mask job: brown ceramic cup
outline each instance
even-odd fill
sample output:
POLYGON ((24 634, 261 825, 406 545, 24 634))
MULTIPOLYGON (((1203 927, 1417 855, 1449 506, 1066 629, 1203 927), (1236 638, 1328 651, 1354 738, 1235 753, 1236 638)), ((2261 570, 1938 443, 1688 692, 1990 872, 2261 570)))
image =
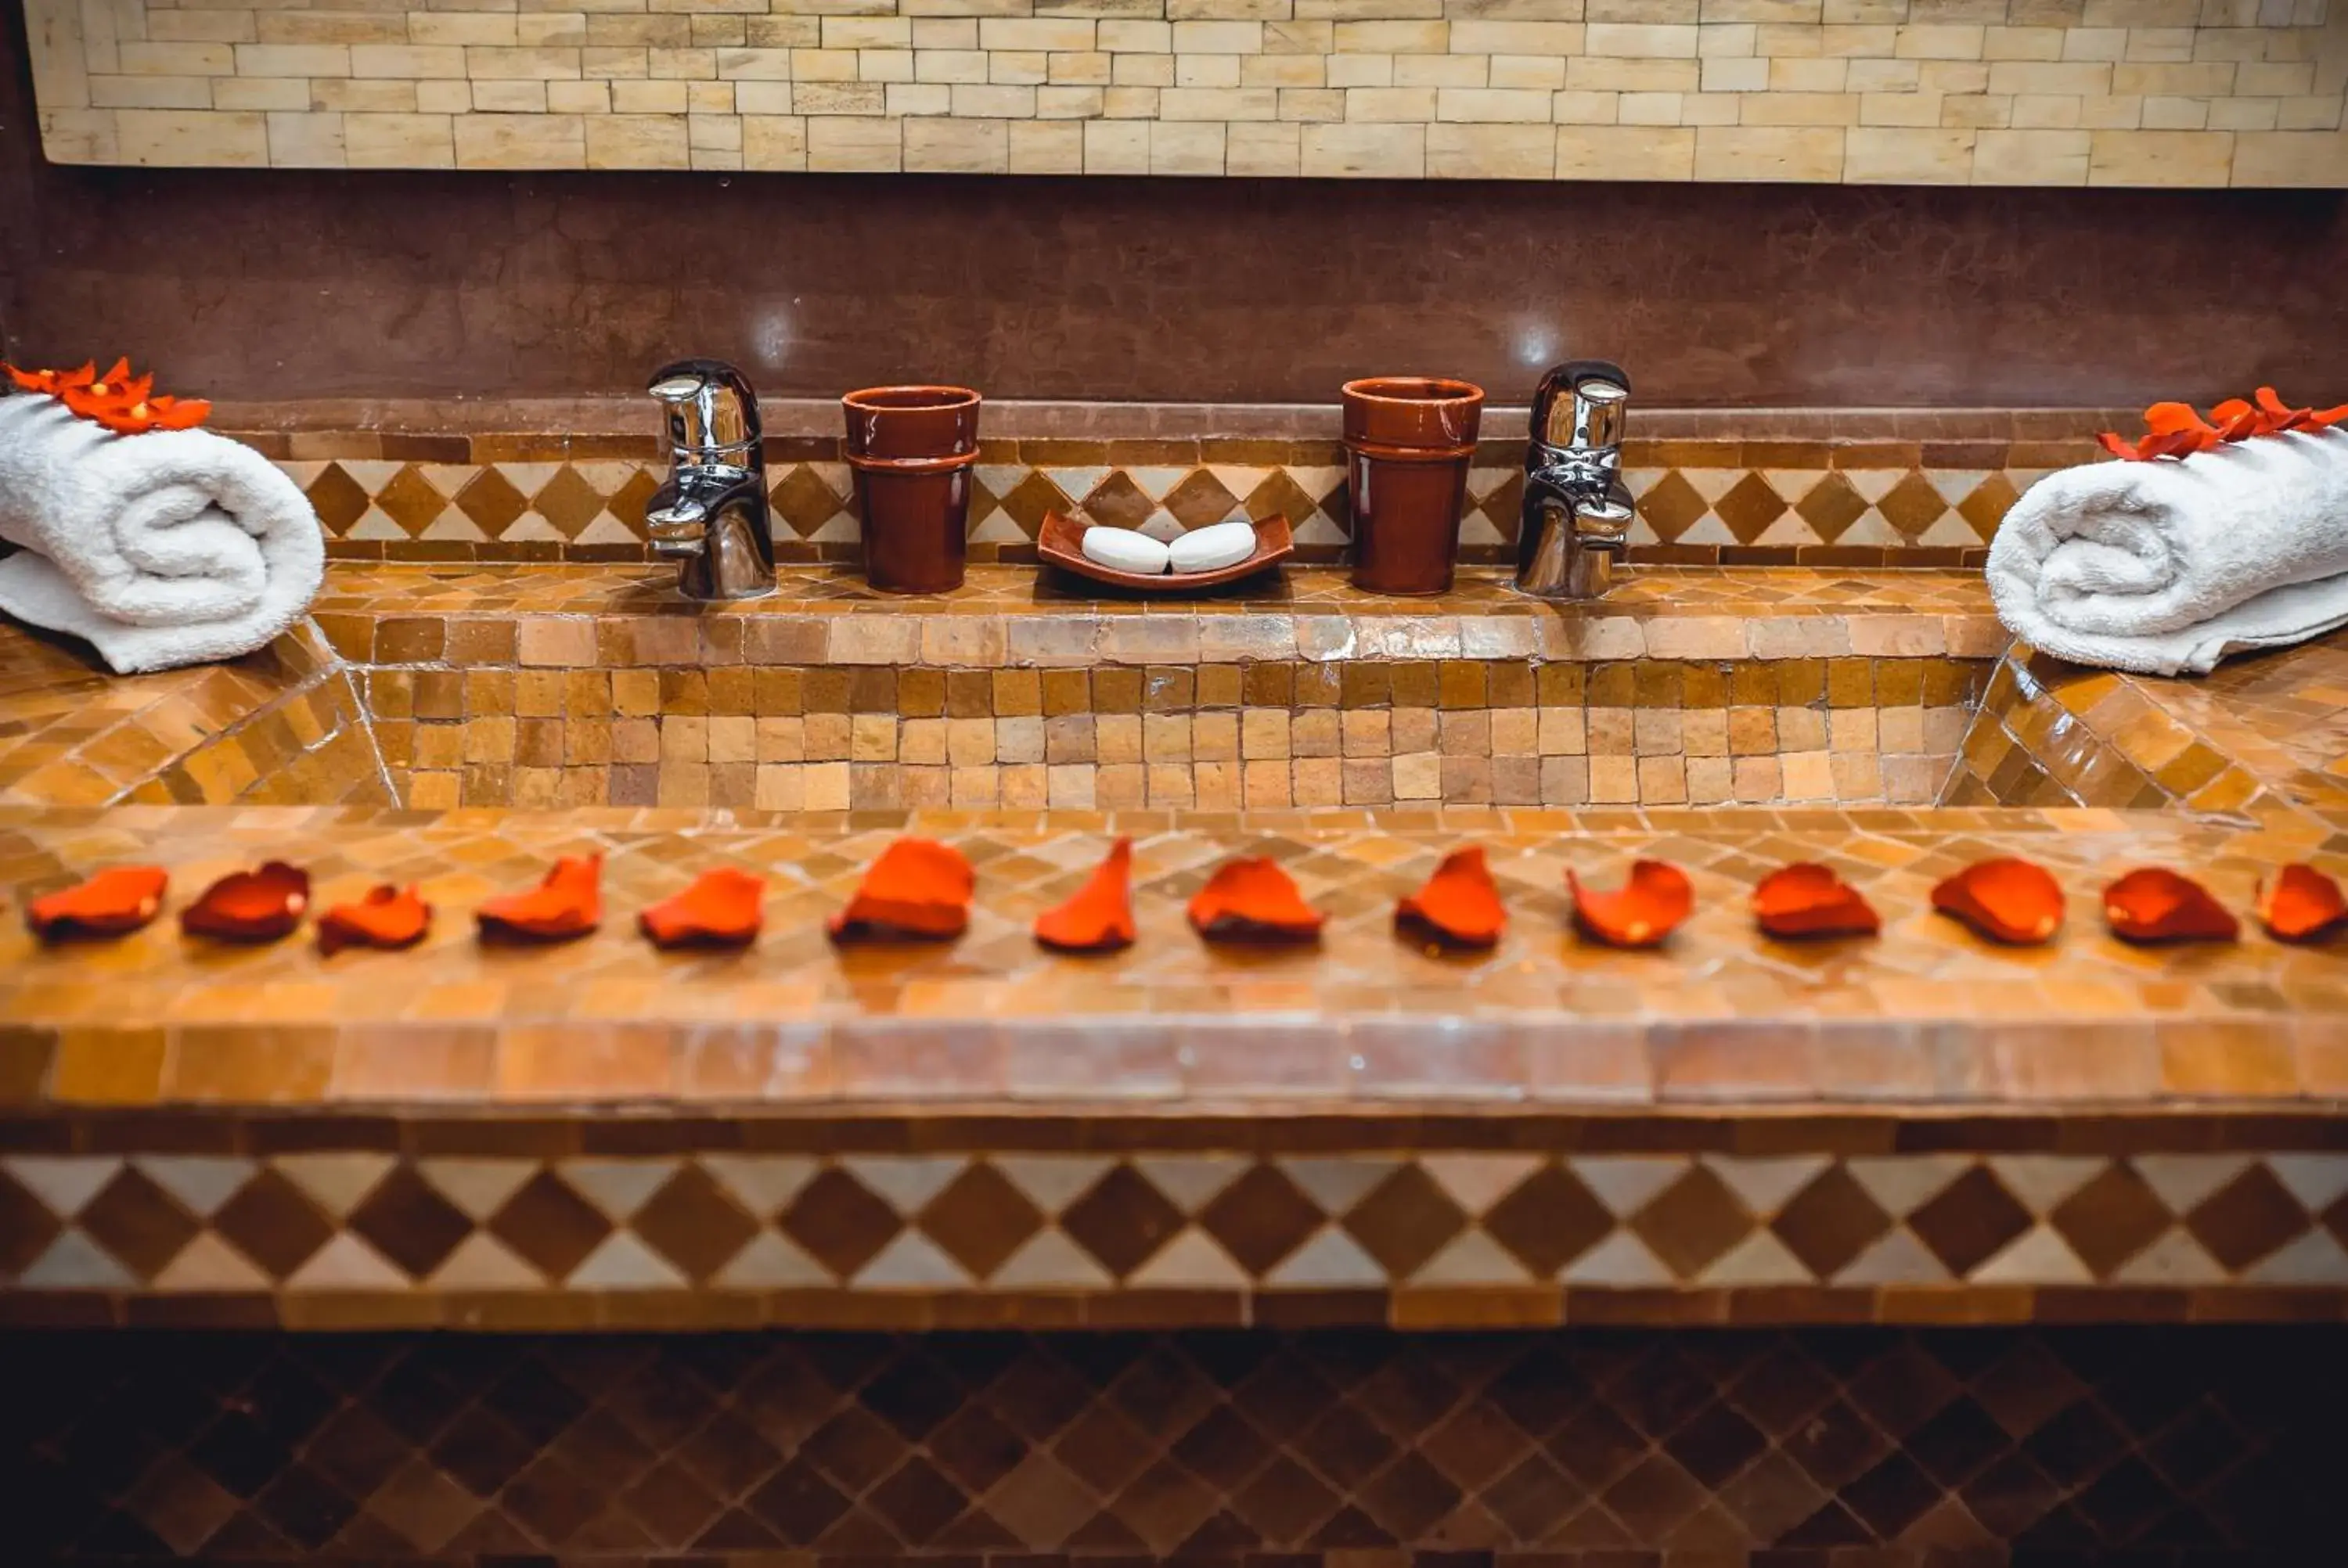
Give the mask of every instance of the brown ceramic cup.
POLYGON ((1475 450, 1484 392, 1471 383, 1445 377, 1374 377, 1349 382, 1342 387, 1344 436, 1353 522, 1353 583, 1366 591, 1395 595, 1431 595, 1447 591, 1452 584, 1469 465, 1475 450))
POLYGON ((911 594, 939 593, 960 587, 964 579, 966 530, 972 466, 977 458, 980 394, 963 387, 902 385, 854 390, 842 398, 847 431, 847 454, 859 503, 868 579, 876 590, 911 594))

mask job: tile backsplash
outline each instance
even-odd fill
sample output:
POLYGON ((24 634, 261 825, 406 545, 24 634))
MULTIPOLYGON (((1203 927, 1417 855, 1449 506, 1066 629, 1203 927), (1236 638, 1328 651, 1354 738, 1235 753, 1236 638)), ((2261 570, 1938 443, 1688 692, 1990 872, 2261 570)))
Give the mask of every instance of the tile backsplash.
POLYGON ((695 0, 656 5, 426 3, 301 9, 254 0, 28 0, 44 149, 58 163, 251 167, 701 169, 2175 187, 2348 186, 2342 85, 2348 73, 2348 18, 2326 0, 695 0))

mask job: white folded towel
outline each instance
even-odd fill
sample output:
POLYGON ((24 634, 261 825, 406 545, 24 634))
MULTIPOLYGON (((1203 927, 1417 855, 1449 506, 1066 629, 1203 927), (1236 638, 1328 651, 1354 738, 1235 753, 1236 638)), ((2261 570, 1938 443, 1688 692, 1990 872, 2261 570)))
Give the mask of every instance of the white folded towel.
POLYGON ((2183 458, 2101 463, 2058 471, 2034 484, 2010 509, 1991 546, 1986 574, 1996 610, 2006 627, 2034 648, 2076 662, 2152 674, 2206 673, 2231 651, 2291 644, 2348 623, 2348 425, 2253 437, 2183 458))
POLYGON ((324 548, 316 516, 300 489, 267 459, 242 445, 201 429, 118 436, 44 395, 0 397, 0 537, 23 548, 0 560, 0 609, 29 623, 87 639, 116 671, 128 673, 217 661, 248 652, 269 642, 304 613, 321 584, 324 548))

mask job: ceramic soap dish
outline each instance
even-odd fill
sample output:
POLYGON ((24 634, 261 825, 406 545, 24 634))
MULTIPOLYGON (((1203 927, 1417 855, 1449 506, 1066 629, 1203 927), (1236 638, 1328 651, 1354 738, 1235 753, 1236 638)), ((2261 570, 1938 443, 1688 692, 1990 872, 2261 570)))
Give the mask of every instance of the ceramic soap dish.
POLYGON ((1082 551, 1082 538, 1089 525, 1056 511, 1045 514, 1037 538, 1038 554, 1044 561, 1095 581, 1146 592, 1183 593, 1231 582, 1271 568, 1294 552, 1294 544, 1288 518, 1279 514, 1252 521, 1257 539, 1255 551, 1247 559, 1226 567, 1200 572, 1148 574, 1117 569, 1090 559, 1082 551))

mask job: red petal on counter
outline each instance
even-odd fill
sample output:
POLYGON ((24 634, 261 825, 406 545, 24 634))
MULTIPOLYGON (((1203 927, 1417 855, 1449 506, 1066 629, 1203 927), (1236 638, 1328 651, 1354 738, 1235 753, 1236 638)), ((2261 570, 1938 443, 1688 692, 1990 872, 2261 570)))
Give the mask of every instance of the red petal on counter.
POLYGON ((1977 862, 1937 884, 1930 895, 1934 908, 1962 920, 1981 936, 2010 945, 2034 945, 2044 942, 2060 928, 2064 913, 2064 895, 2053 876, 2036 865, 2018 858, 2003 857, 1977 862))
POLYGON ((1241 858, 1225 863, 1188 904, 1189 920, 1201 936, 1211 940, 1303 941, 1316 938, 1327 917, 1309 906, 1288 874, 1269 858, 1241 858))
POLYGON ((1570 867, 1566 876, 1573 897, 1575 923, 1584 935, 1612 947, 1643 948, 1659 945, 1693 910, 1693 886, 1684 872, 1665 862, 1635 860, 1623 888, 1609 892, 1586 888, 1570 867))
POLYGON ((601 922, 600 874, 603 857, 600 855, 561 857, 538 886, 523 892, 498 897, 484 903, 476 911, 477 925, 482 937, 508 940, 568 940, 593 932, 601 922))
POLYGON ((959 935, 966 928, 975 876, 966 858, 951 846, 930 840, 905 836, 890 845, 872 864, 848 906, 829 918, 829 928, 834 938, 902 936, 943 939, 959 935))
POLYGON ((139 929, 152 920, 160 909, 169 879, 161 868, 148 866, 123 866, 101 871, 80 884, 31 900, 26 909, 33 931, 46 940, 125 934, 139 929))
POLYGON ((1828 866, 1813 863, 1795 863, 1770 875, 1756 886, 1752 903, 1758 926, 1765 933, 1776 938, 1805 938, 1876 934, 1880 929, 1879 918, 1866 898, 1828 866))
POLYGON ((320 917, 317 926, 320 950, 328 956, 352 946, 397 950, 419 942, 429 927, 432 911, 413 885, 404 889, 387 883, 371 887, 359 900, 332 907, 320 917))
POLYGON ((2292 942, 2315 939, 2348 920, 2348 900, 2336 880, 2303 862, 2283 866, 2271 879, 2262 882, 2257 895, 2257 913, 2269 933, 2279 939, 2292 942))
POLYGON ((716 867, 705 872, 682 892, 640 911, 638 924, 644 936, 663 948, 686 946, 741 947, 755 940, 762 927, 762 904, 766 882, 763 877, 732 867, 716 867))
POLYGON ((1109 951, 1130 946, 1138 938, 1130 899, 1131 840, 1120 836, 1084 885, 1069 900, 1038 917, 1032 928, 1036 941, 1048 948, 1071 952, 1109 951))
POLYGON ((1507 915, 1481 846, 1468 846, 1447 856, 1422 887, 1400 900, 1395 913, 1398 924, 1416 927, 1447 943, 1484 948, 1496 945, 1506 929, 1507 915))
POLYGON ((2214 940, 2233 941, 2239 935, 2239 920, 2198 883, 2167 868, 2148 867, 2128 873, 2107 886, 2103 896, 2104 911, 2114 934, 2130 941, 2214 940))
POLYGON ((310 880, 306 872, 280 861, 268 861, 254 871, 232 873, 217 880, 180 916, 183 933, 238 942, 264 942, 278 939, 296 929, 309 905, 310 880))

